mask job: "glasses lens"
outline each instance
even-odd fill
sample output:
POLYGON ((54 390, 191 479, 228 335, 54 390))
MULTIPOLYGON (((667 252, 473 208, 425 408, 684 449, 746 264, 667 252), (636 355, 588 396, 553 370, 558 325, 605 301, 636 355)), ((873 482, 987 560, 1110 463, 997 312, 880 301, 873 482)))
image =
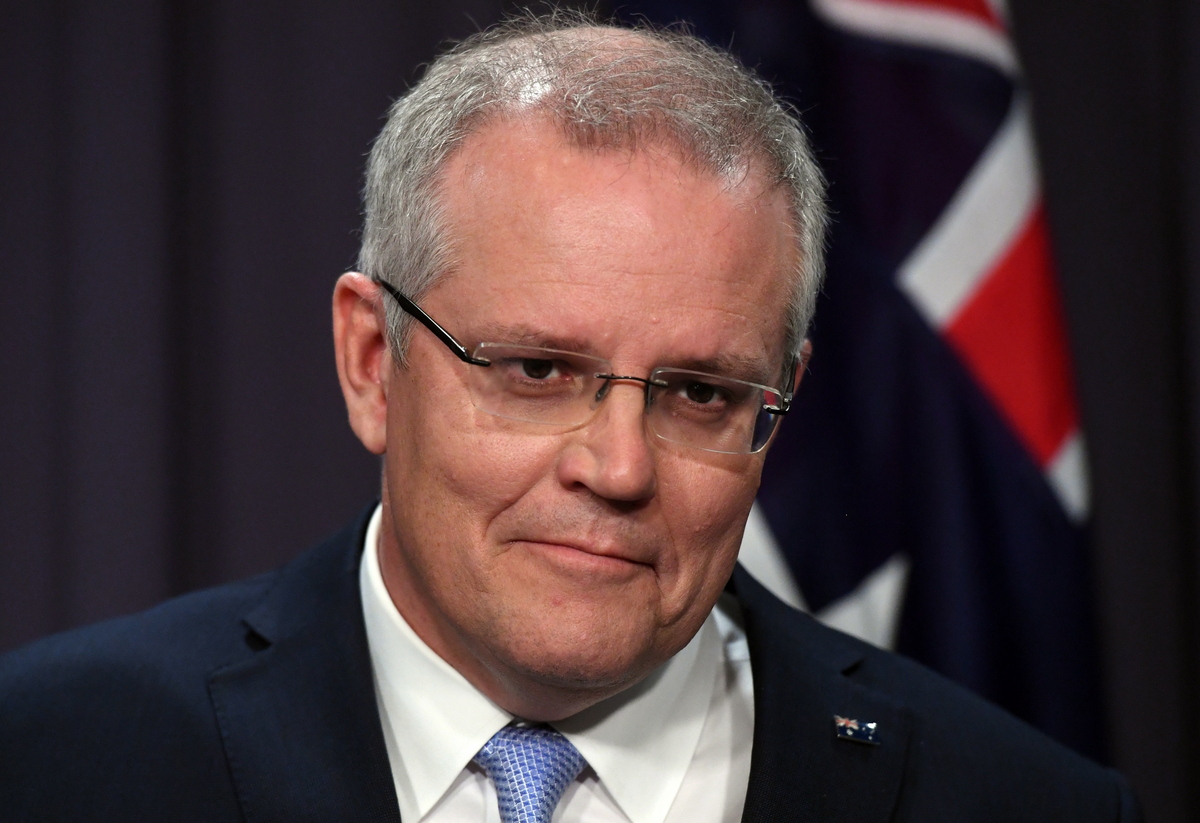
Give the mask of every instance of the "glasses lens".
POLYGON ((761 450, 766 446, 782 417, 780 413, 768 409, 781 409, 783 405, 783 398, 777 391, 770 389, 765 389, 762 394, 761 405, 755 423, 755 428, 750 451, 757 452, 761 450))
POLYGON ((778 405, 779 395, 775 390, 747 382, 684 370, 658 369, 651 376, 653 383, 649 425, 656 435, 666 440, 711 451, 725 453, 750 453, 760 451, 769 440, 777 424, 779 416, 765 411, 764 405, 778 405))
POLYGON ((588 420, 603 382, 594 376, 608 371, 607 361, 574 353, 541 348, 484 343, 475 348, 474 356, 490 361, 490 366, 469 369, 470 390, 474 405, 481 410, 500 417, 521 421, 559 425, 577 425, 588 420))
MULTIPOLYGON (((478 409, 501 418, 549 425, 574 426, 587 422, 605 395, 610 382, 595 375, 612 373, 607 360, 570 352, 536 347, 483 343, 474 349, 474 356, 488 361, 490 365, 468 369, 471 401, 478 409)), ((781 417, 764 408, 781 406, 782 399, 776 390, 760 385, 688 370, 656 369, 650 376, 650 404, 647 410, 647 424, 657 437, 673 442, 714 452, 742 454, 757 452, 766 447, 781 417)))

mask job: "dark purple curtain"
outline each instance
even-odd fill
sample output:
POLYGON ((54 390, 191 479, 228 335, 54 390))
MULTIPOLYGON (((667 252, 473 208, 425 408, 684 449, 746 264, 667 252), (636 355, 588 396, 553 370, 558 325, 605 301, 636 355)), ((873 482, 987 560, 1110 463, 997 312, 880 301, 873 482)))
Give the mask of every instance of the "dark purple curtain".
POLYGON ((0 31, 4 125, 0 130, 3 298, 0 307, 0 423, 4 432, 0 471, 0 648, 50 632, 152 605, 170 595, 270 569, 339 525, 376 495, 378 467, 347 429, 327 334, 332 283, 356 258, 362 161, 385 111, 448 37, 461 36, 500 17, 500 3, 257 3, 132 1, 123 3, 7 3, 0 31))
POLYGON ((1065 296, 1092 465, 1094 520, 1092 529, 1105 668, 1109 734, 1114 760, 1138 786, 1149 820, 1180 821, 1200 818, 1200 766, 1194 729, 1200 705, 1196 603, 1198 576, 1197 488, 1200 381, 1200 244, 1199 178, 1200 114, 1200 8, 1189 2, 1078 2, 1025 0, 1013 4, 1022 59, 1029 73, 1051 223, 1065 296), (1164 724, 1159 717, 1164 709, 1180 721, 1164 724))
MULTIPOLYGON (((403 91, 442 42, 497 19, 501 1, 251 3, 150 0, 26 3, 8 0, 0 25, 0 272, 0 649, 69 627, 146 607, 172 595, 271 568, 334 529, 375 495, 379 465, 356 442, 345 423, 328 334, 331 283, 355 259, 362 160, 390 100, 403 91)), ((1200 562, 1200 8, 1184 0, 1012 0, 1016 37, 1033 95, 1051 222, 1067 307, 1093 472, 1095 561, 1111 758, 1134 779, 1153 822, 1200 818, 1200 757, 1194 737, 1200 696, 1200 562)), ((735 9, 748 27, 788 4, 749 0, 735 9)), ((706 3, 680 3, 680 17, 702 13, 706 3)))

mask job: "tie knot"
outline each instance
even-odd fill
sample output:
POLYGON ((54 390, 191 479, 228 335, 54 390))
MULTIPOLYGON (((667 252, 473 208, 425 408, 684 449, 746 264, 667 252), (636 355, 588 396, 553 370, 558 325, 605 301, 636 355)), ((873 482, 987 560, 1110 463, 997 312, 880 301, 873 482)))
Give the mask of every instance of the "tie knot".
POLYGON ((562 734, 547 726, 509 726, 500 730, 481 749, 474 759, 486 772, 496 786, 502 823, 549 823, 566 787, 574 780, 585 765, 584 757, 562 734))

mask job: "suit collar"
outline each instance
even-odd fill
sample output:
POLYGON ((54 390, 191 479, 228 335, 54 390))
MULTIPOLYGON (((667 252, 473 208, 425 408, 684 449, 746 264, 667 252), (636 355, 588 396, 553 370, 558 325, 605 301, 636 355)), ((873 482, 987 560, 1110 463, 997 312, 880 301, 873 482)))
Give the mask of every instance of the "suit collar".
POLYGON ((248 649, 240 660, 214 671, 209 678, 209 690, 221 732, 232 778, 247 822, 326 820, 400 821, 393 782, 379 720, 356 571, 370 508, 354 524, 283 569, 263 601, 245 619, 248 649))
POLYGON ((742 604, 754 678, 755 724, 751 770, 743 820, 748 822, 790 820, 832 823, 881 823, 890 819, 900 789, 912 720, 905 708, 886 697, 855 682, 854 672, 869 662, 870 648, 821 626, 780 603, 739 566, 730 585, 742 604), (837 737, 834 716, 878 723, 879 746, 871 746, 837 737))

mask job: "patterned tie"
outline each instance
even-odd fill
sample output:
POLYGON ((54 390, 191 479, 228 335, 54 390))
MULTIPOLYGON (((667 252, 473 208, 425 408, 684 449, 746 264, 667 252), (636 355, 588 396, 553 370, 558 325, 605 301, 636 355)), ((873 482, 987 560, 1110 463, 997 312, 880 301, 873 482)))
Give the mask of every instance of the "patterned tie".
POLYGON ((485 770, 496 786, 501 820, 505 823, 550 823, 554 811, 566 788, 579 774, 587 761, 563 735, 548 726, 510 726, 498 731, 482 748, 474 759, 485 770))

